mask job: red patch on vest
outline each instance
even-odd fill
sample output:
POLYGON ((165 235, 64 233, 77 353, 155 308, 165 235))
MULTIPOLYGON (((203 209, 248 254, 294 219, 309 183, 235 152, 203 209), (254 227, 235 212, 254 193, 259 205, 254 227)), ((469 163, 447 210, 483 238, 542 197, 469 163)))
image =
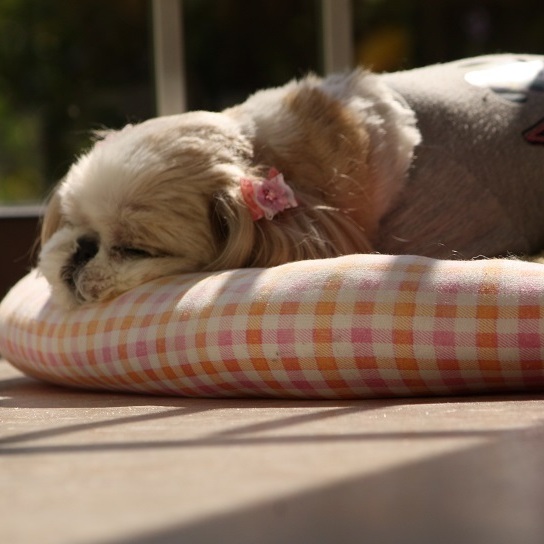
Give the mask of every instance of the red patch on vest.
POLYGON ((536 124, 527 130, 523 132, 523 136, 525 140, 529 143, 536 145, 544 145, 544 117, 536 124))

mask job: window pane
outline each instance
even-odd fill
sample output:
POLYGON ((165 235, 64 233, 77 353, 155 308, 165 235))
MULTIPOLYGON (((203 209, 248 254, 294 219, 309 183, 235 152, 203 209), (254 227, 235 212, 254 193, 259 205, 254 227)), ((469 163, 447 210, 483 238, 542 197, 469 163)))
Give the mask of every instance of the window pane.
POLYGON ((1 0, 0 5, 0 145, 0 204, 38 201, 43 198, 51 184, 62 177, 75 155, 91 142, 90 130, 105 127, 120 127, 129 121, 145 119, 154 114, 151 58, 150 12, 147 0, 78 0, 70 3, 65 0, 1 0))
POLYGON ((544 53, 544 13, 541 0, 353 0, 356 62, 372 67, 378 71, 387 71, 418 66, 484 54, 501 52, 544 53))
POLYGON ((319 3, 315 0, 261 0, 257 1, 237 0, 183 0, 188 97, 188 109, 218 110, 244 100, 248 94, 260 88, 280 85, 295 77, 320 69, 320 30, 319 3))

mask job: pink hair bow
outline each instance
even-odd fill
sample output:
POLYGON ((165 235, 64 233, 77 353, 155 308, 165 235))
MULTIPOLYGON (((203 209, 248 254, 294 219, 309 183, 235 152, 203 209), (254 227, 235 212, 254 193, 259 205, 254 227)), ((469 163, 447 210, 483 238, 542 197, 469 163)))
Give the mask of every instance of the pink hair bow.
POLYGON ((269 173, 267 178, 258 180, 245 178, 241 179, 241 192, 243 199, 249 210, 254 221, 258 220, 264 217, 269 220, 273 219, 277 214, 287 209, 297 207, 298 205, 293 191, 285 181, 283 175, 274 168, 272 168, 269 173))

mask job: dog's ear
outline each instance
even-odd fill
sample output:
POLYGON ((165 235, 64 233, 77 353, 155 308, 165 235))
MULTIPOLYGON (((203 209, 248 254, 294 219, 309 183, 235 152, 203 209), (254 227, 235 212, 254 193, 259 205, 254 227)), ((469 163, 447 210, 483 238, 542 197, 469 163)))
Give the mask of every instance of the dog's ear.
POLYGON ((228 240, 230 229, 228 216, 232 214, 232 203, 228 201, 230 197, 225 193, 216 193, 213 197, 210 206, 210 220, 214 241, 218 248, 222 248, 228 240))
POLYGON ((221 270, 248 267, 268 267, 299 260, 324 258, 361 252, 371 252, 373 248, 364 229, 354 222, 352 218, 341 209, 323 205, 322 200, 314 196, 298 191, 296 196, 299 206, 283 211, 271 220, 264 218, 254 220, 240 193, 235 191, 214 194, 210 207, 210 221, 216 247, 216 259, 208 266, 206 270, 221 270))
POLYGON ((51 194, 47 202, 46 207, 41 224, 41 232, 40 239, 42 246, 46 243, 57 230, 59 230, 63 223, 62 219, 60 203, 60 198, 57 189, 58 185, 51 194))
POLYGON ((254 224, 245 206, 234 196, 225 191, 214 194, 210 206, 210 221, 215 244, 217 257, 209 266, 209 270, 229 269, 247 266, 254 247, 254 224))

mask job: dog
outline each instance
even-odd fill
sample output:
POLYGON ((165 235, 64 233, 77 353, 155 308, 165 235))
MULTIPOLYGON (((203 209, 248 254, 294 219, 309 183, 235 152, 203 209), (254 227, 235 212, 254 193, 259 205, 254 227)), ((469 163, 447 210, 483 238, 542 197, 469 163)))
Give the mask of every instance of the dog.
POLYGON ((500 55, 474 58, 389 74, 376 74, 363 69, 321 78, 313 74, 280 87, 256 92, 243 103, 220 112, 197 111, 156 118, 98 135, 93 146, 76 160, 50 197, 42 224, 39 268, 50 284, 54 301, 67 308, 108 300, 140 284, 167 275, 248 267, 269 267, 292 261, 374 252, 464 259, 538 253, 544 246, 544 56, 500 55))

